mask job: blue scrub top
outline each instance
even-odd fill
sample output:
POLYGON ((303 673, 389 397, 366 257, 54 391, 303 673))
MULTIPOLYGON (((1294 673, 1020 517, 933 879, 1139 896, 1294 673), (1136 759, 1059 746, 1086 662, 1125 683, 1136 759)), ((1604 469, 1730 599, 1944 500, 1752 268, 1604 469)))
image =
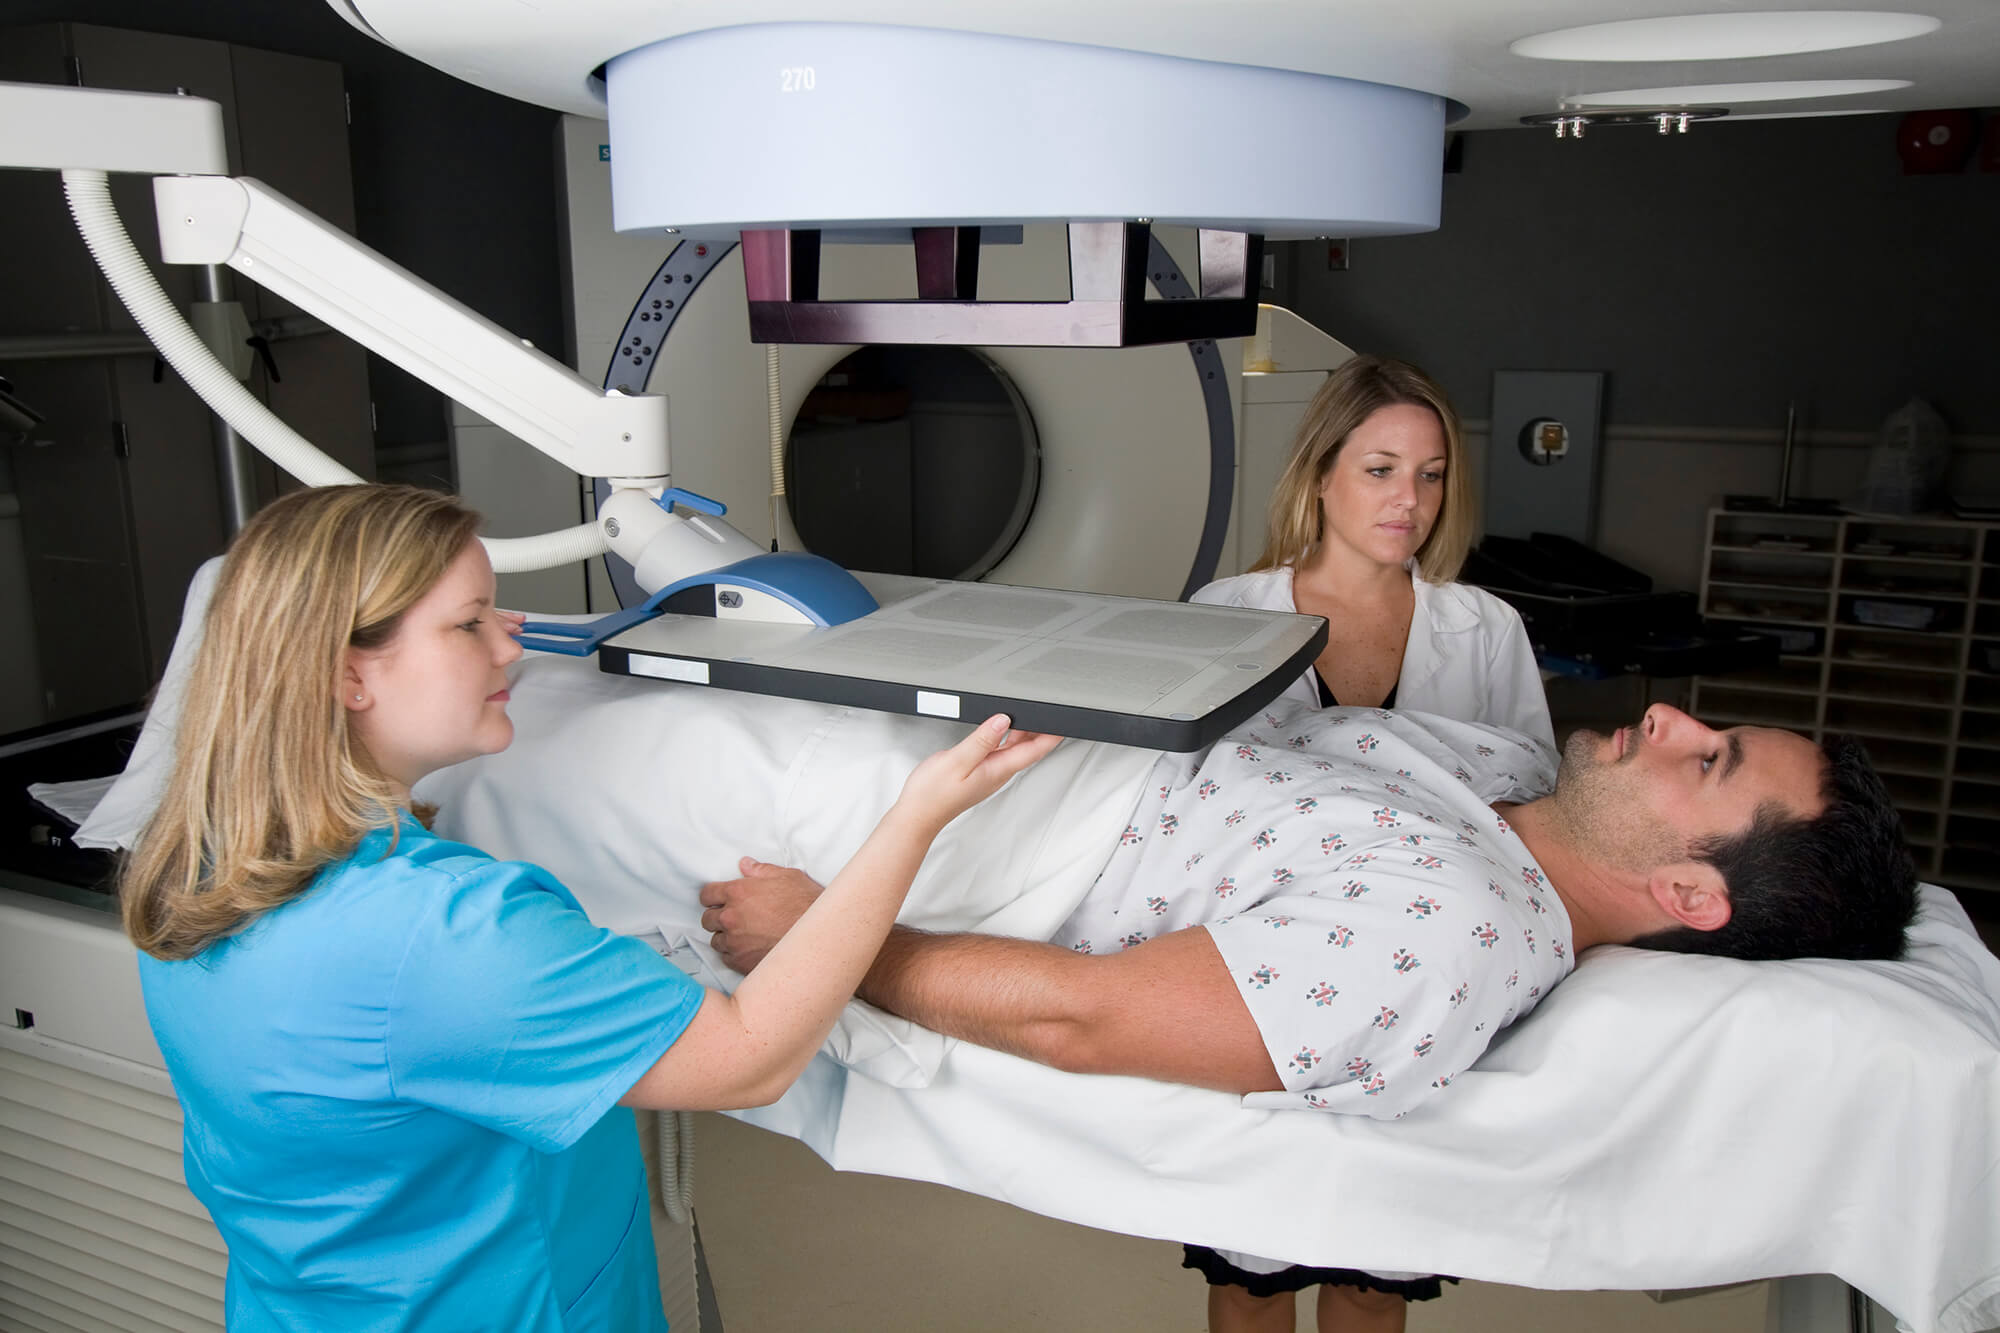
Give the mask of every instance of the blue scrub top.
POLYGON ((376 829, 301 895, 189 961, 139 960, 148 1016, 185 1111, 185 1175, 228 1243, 227 1322, 230 1330, 367 1329, 664 1330, 644 1174, 632 1118, 615 1103, 681 1034, 702 1002, 703 990, 647 946, 593 926, 568 891, 545 871, 437 838, 404 815, 395 833, 376 829))

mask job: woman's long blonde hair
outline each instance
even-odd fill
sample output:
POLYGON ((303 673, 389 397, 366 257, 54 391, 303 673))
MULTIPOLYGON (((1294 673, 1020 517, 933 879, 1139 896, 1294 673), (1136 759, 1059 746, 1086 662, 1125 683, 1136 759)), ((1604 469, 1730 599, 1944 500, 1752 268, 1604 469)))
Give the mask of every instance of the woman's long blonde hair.
POLYGON ((1356 356, 1336 368, 1309 404, 1300 425, 1292 454, 1270 501, 1267 543, 1252 571, 1303 565, 1317 552, 1324 537, 1324 516, 1319 494, 1325 478, 1351 433, 1383 406, 1410 404, 1429 408, 1439 417, 1446 440, 1445 497, 1431 531, 1415 556, 1418 574, 1430 583, 1449 583, 1460 572, 1477 532, 1460 422, 1442 387, 1410 363, 1369 355, 1356 356))
POLYGON ((125 928, 139 948, 161 959, 188 959, 301 892, 322 867, 348 853, 370 828, 393 825, 398 796, 352 736, 341 696, 349 648, 376 649, 393 639, 404 613, 430 589, 474 537, 480 519, 451 496, 407 486, 352 485, 299 490, 267 506, 245 525, 228 552, 211 601, 176 733, 174 766, 162 801, 121 872, 120 887, 125 928))

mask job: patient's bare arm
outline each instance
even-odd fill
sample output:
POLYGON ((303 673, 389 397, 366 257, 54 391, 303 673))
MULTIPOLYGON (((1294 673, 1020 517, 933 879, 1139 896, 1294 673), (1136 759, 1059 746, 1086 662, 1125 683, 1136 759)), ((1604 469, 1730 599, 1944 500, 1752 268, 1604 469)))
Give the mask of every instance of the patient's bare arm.
MULTIPOLYGON (((934 934, 896 927, 857 991, 861 998, 937 1031, 1070 1071, 1144 1076, 1238 1093, 1282 1088, 1259 1033, 1209 935, 1200 927, 1173 932, 1114 955, 1088 956, 1039 942, 975 934, 934 934)), ((704 927, 716 932, 715 947, 739 971, 754 967, 811 902, 818 886, 800 871, 761 865, 743 879, 703 887, 704 927)))

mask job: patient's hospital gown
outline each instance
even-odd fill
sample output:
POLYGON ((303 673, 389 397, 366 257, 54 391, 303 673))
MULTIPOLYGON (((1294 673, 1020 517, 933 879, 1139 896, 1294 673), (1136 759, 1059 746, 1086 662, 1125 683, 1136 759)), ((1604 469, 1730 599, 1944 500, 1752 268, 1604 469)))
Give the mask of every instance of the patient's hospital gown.
POLYGON ((1553 790, 1554 774, 1544 751, 1507 731, 1426 715, 1361 708, 1269 711, 1199 755, 1163 755, 1116 852, 1054 942, 1079 951, 1104 954, 1192 925, 1210 930, 1286 1090, 1250 1095, 1245 1104, 1319 1109, 1390 1118, 1405 1114, 1473 1063, 1502 1028, 1528 1013, 1573 967, 1570 920, 1527 848, 1490 803, 1529 800, 1553 790))

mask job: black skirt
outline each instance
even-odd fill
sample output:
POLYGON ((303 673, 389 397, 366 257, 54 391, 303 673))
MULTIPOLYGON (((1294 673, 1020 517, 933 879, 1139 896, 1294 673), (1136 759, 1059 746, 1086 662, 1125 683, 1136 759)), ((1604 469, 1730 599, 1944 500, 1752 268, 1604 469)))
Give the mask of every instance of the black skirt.
POLYGON ((1402 1296, 1407 1300, 1433 1300, 1442 1294, 1442 1283, 1459 1281, 1455 1277, 1430 1276, 1406 1280, 1381 1278, 1362 1270, 1295 1265, 1272 1273, 1255 1273, 1237 1267, 1212 1248, 1184 1244, 1183 1267, 1200 1271, 1211 1286, 1230 1285, 1246 1288, 1252 1296, 1266 1297, 1320 1285, 1338 1285, 1402 1296))

